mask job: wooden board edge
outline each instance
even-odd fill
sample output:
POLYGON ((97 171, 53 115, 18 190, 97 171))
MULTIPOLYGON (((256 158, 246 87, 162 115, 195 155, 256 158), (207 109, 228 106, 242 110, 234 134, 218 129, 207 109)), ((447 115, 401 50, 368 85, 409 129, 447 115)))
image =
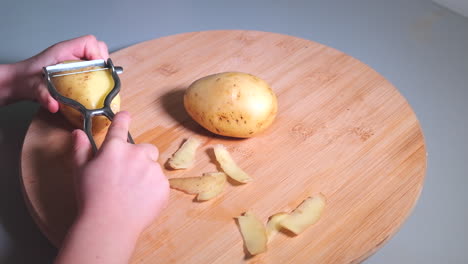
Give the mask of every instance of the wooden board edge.
MULTIPOLYGON (((36 224, 40 231, 45 237, 55 248, 59 248, 60 243, 58 238, 53 236, 51 232, 47 232, 48 230, 45 224, 41 220, 38 214, 37 215, 37 210, 34 210, 34 207, 27 193, 26 186, 24 182, 23 171, 23 164, 22 164, 24 152, 25 142, 26 136, 22 142, 20 155, 19 166, 20 171, 19 176, 21 193, 27 209, 29 213, 35 224, 36 224)), ((40 112, 45 110, 41 106, 35 113, 31 122, 29 125, 25 135, 27 135, 31 128, 32 122, 36 117, 40 115, 40 112)))

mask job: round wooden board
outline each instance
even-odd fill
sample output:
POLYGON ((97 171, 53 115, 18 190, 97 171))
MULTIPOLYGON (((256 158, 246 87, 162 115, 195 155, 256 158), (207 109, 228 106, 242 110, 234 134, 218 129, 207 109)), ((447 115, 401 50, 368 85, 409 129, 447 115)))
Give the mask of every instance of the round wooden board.
MULTIPOLYGON (((138 143, 147 142, 154 144, 161 150, 160 163, 164 163, 188 136, 196 136, 206 141, 198 151, 195 167, 185 171, 165 171, 168 177, 192 176, 216 170, 211 147, 219 142, 226 145, 239 165, 254 178, 253 182, 243 185, 228 185, 221 197, 202 203, 194 202, 192 196, 172 189, 169 208, 141 235, 131 263, 358 263, 374 252, 397 231, 412 209, 421 191, 426 168, 426 154, 423 136, 417 119, 408 103, 390 83, 369 67, 344 53, 314 42, 285 35, 252 31, 209 31, 181 34, 140 43, 112 54, 113 62, 126 70, 122 76, 122 108, 132 113, 131 132, 138 143), (266 79, 278 96, 279 108, 277 119, 269 129, 255 138, 240 140, 217 137, 198 126, 185 112, 182 102, 183 90, 200 77, 224 71, 247 72, 266 79), (291 210, 307 197, 320 192, 326 196, 327 207, 320 221, 297 237, 280 234, 269 244, 267 253, 246 259, 242 239, 234 218, 249 209, 265 221, 274 213, 291 210)), ((24 142, 21 168, 25 195, 34 219, 53 244, 59 246, 76 213, 70 166, 70 125, 59 114, 53 115, 41 109, 32 122, 24 142)))

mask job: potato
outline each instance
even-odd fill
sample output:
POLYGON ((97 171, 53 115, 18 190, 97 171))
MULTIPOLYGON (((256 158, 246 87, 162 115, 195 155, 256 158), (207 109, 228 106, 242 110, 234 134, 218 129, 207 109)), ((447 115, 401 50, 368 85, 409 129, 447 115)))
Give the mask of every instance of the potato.
POLYGON ((252 178, 248 177, 250 176, 240 168, 238 166, 232 158, 228 151, 227 150, 223 145, 219 144, 214 146, 214 151, 216 159, 219 163, 224 172, 231 178, 241 183, 246 183, 252 181, 252 178))
POLYGON ((273 238, 279 231, 282 228, 280 224, 283 219, 289 214, 282 212, 280 213, 274 214, 274 215, 270 217, 266 225, 266 232, 267 234, 268 242, 272 242, 271 241, 273 238))
POLYGON ((169 179, 170 187, 176 189, 180 190, 189 194, 197 194, 197 201, 204 201, 209 200, 220 194, 224 189, 225 184, 227 178, 225 173, 219 172, 214 172, 210 173, 204 173, 203 176, 199 177, 173 178, 169 179))
POLYGON ((320 218, 325 207, 325 198, 322 194, 318 194, 320 195, 310 197, 305 200, 291 213, 283 219, 282 219, 280 223, 281 227, 291 231, 292 232, 297 235, 303 232, 307 228, 317 222, 320 218))
POLYGON ((171 168, 176 169, 186 169, 190 167, 193 163, 195 158, 195 153, 197 149, 201 144, 201 141, 195 138, 191 137, 185 141, 182 145, 173 155, 169 160, 168 164, 171 168))
POLYGON ((250 254, 255 255, 259 254, 267 250, 267 235, 266 230, 262 222, 254 214, 250 212, 246 212, 244 215, 237 217, 237 219, 239 226, 244 242, 246 248, 250 254))
MULTIPOLYGON (((79 102, 88 109, 97 109, 103 107, 105 98, 109 92, 114 88, 114 82, 111 73, 105 69, 101 71, 97 71, 70 75, 50 78, 59 93, 64 96, 79 102)), ((76 128, 83 128, 83 117, 79 112, 71 107, 61 104, 60 107, 60 111, 76 128)), ((92 130, 93 134, 97 134, 109 126, 111 122, 105 116, 94 116, 92 122, 92 130)), ((111 103, 111 108, 116 114, 120 109, 120 97, 118 94, 111 103)), ((89 67, 83 69, 61 72, 62 73, 68 73, 93 69, 100 67, 89 67)))
POLYGON ((275 94, 268 84, 263 80, 251 74, 236 72, 226 72, 207 76, 197 80, 191 84, 185 92, 184 97, 184 105, 187 112, 195 121, 208 130, 216 134, 233 137, 246 138, 251 137, 263 131, 273 123, 277 113, 277 99, 275 94))

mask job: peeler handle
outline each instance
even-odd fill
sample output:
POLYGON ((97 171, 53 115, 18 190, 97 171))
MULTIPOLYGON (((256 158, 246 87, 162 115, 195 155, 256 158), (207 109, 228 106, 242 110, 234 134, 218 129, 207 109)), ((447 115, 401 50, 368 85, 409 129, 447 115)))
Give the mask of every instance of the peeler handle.
POLYGON ((83 119, 83 129, 87 136, 92 146, 93 152, 95 154, 97 153, 98 149, 92 134, 92 118, 91 114, 87 111, 83 113, 82 113, 84 118, 83 119))
MULTIPOLYGON (((105 107, 103 109, 103 115, 104 115, 111 121, 113 121, 115 115, 110 105, 115 96, 119 93, 121 85, 121 83, 120 79, 117 75, 123 72, 123 68, 118 66, 115 66, 110 58, 107 61, 107 65, 110 69, 114 82, 114 86, 110 93, 105 97, 104 103, 105 107)), ((135 144, 133 139, 130 133, 128 131, 127 142, 128 142, 132 144, 135 144)))
MULTIPOLYGON (((84 119, 83 127, 86 134, 92 146, 93 152, 95 154, 97 153, 98 149, 95 141, 92 134, 92 122, 93 112, 95 111, 85 110, 86 111, 82 112, 84 119)), ((100 112, 101 114, 105 116, 111 121, 113 121, 115 114, 110 109, 109 111, 105 110, 100 112)), ((130 132, 128 132, 127 138, 127 142, 132 143, 130 144, 135 144, 130 132)))
MULTIPOLYGON (((92 116, 97 115, 103 115, 107 117, 111 121, 113 121, 115 114, 112 110, 111 103, 115 96, 119 93, 121 85, 120 79, 118 76, 118 74, 123 72, 123 68, 114 65, 110 57, 107 61, 107 66, 110 69, 112 77, 114 81, 114 87, 105 98, 104 103, 104 107, 100 109, 90 110, 86 109, 84 115, 86 120, 84 124, 85 131, 87 134, 89 139, 92 144, 94 153, 98 152, 97 151, 97 147, 95 142, 92 136, 92 122, 89 120, 92 120, 92 116)), ((135 144, 133 139, 130 133, 128 131, 127 142, 135 144)))
MULTIPOLYGON (((115 115, 113 111, 107 111, 103 114, 111 121, 113 121, 115 115)), ((135 144, 133 139, 129 131, 127 137, 127 142, 132 143, 130 144, 135 144)))

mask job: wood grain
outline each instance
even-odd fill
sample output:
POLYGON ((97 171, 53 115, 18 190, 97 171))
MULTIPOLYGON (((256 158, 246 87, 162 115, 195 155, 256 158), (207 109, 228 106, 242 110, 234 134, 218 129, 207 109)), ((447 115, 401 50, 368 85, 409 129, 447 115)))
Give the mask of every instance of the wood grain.
MULTIPOLYGON (((160 163, 164 164, 186 137, 195 135, 206 141, 199 150, 195 166, 187 171, 165 171, 168 177, 193 176, 216 170, 211 145, 218 143, 225 144, 241 167, 255 179, 252 183, 239 186, 229 185, 219 199, 201 203, 193 202, 193 196, 172 190, 169 208, 141 235, 131 263, 358 263, 374 252, 397 231, 411 211, 421 192, 426 168, 426 153, 423 136, 416 116, 406 101, 387 80, 369 67, 344 53, 314 42, 285 35, 252 31, 209 31, 181 34, 140 43, 112 54, 114 64, 124 66, 122 98, 122 108, 131 112, 133 117, 131 131, 136 141, 154 143, 160 150, 160 163), (203 76, 224 71, 239 71, 254 74, 266 80, 278 95, 279 105, 278 117, 271 127, 255 138, 241 140, 215 136, 198 126, 185 112, 182 102, 183 91, 193 81, 203 76), (269 251, 253 258, 245 258, 242 239, 233 218, 250 209, 265 221, 274 213, 294 209, 305 197, 318 192, 324 193, 328 203, 321 221, 295 238, 280 233, 269 246, 269 251)), ((69 162, 71 126, 59 115, 53 115, 41 110, 32 122, 24 142, 21 165, 25 196, 34 219, 53 244, 59 246, 76 212, 69 162)))

